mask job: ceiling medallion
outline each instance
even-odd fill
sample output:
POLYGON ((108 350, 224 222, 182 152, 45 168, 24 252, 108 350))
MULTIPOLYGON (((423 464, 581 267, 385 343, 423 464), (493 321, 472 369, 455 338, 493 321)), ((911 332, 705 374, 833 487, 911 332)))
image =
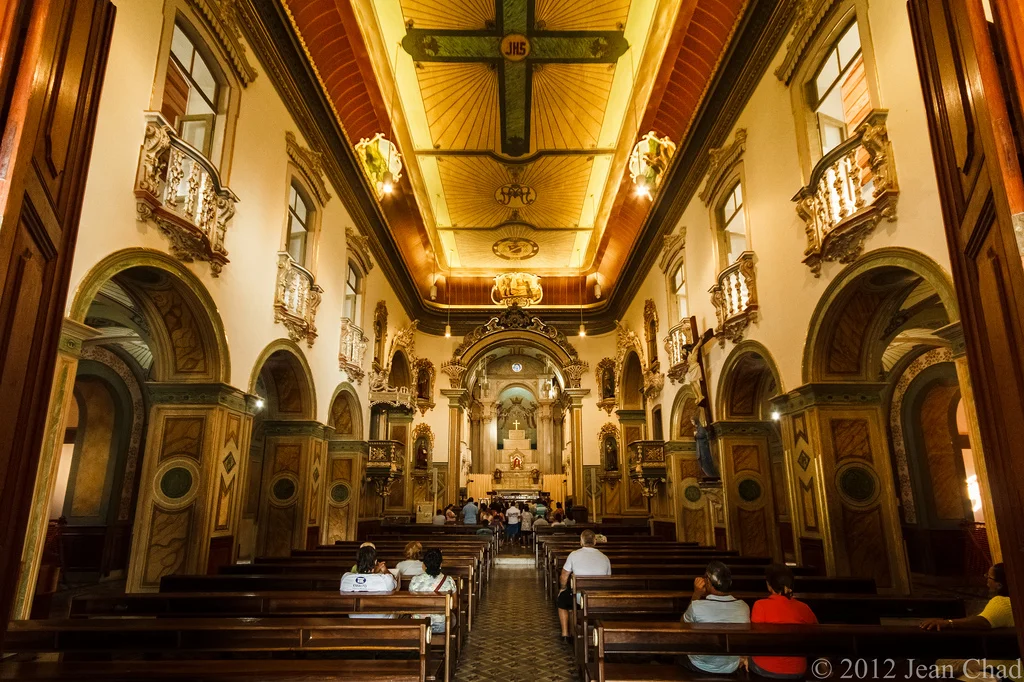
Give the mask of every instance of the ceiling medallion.
POLYGON ((519 62, 525 60, 528 56, 530 52, 530 43, 528 39, 525 35, 512 33, 507 35, 502 39, 500 49, 502 56, 507 60, 513 62, 519 62))
POLYGON ((495 283, 491 292, 492 301, 498 305, 527 307, 532 304, 539 304, 543 296, 540 277, 534 274, 521 272, 503 273, 495 276, 495 283))
POLYGON ((675 144, 667 137, 659 138, 651 131, 641 137, 631 152, 628 161, 631 179, 635 186, 635 193, 639 196, 651 197, 653 192, 659 188, 676 148, 675 144))
POLYGON ((513 260, 517 261, 529 259, 535 256, 539 250, 539 245, 535 242, 527 238, 521 237, 506 237, 496 241, 492 246, 493 253, 500 258, 507 260, 513 260))
POLYGON ((504 185, 498 188, 495 192, 494 197, 497 202, 504 206, 516 208, 528 206, 534 203, 537 197, 537 192, 531 187, 521 184, 515 180, 512 182, 504 185))

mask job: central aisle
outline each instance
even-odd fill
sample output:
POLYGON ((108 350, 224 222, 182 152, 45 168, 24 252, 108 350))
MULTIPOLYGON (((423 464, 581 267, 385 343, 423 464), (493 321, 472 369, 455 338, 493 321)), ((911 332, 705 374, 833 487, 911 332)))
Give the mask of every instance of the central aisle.
POLYGON ((560 682, 577 680, 570 648, 561 642, 557 614, 554 604, 545 599, 541 577, 533 566, 515 566, 497 565, 456 672, 456 682, 560 682))

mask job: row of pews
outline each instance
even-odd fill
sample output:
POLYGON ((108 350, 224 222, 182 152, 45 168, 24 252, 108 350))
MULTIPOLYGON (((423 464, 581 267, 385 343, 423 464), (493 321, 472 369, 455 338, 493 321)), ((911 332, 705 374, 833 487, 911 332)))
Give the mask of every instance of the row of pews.
POLYGON ((444 556, 443 571, 457 580, 458 594, 409 594, 409 578, 402 579, 402 589, 394 594, 339 594, 340 577, 353 566, 360 542, 344 542, 309 550, 294 550, 290 557, 258 558, 251 563, 222 567, 217 575, 191 576, 178 575, 162 577, 159 592, 110 596, 84 596, 73 598, 66 618, 11 622, 4 643, 4 655, 14 654, 15 660, 0 665, 0 680, 210 680, 383 680, 449 682, 481 599, 485 597, 495 556, 493 539, 463 532, 432 529, 429 533, 385 534, 368 538, 377 546, 378 558, 392 567, 403 559, 405 543, 418 539, 426 549, 440 547, 444 556), (446 614, 446 633, 432 634, 428 613, 446 614))
MULTIPOLYGON (((794 567, 796 597, 807 603, 820 621, 817 626, 687 624, 680 621, 690 602, 695 577, 702 576, 708 560, 721 559, 733 571, 732 595, 751 604, 767 595, 764 574, 769 558, 739 556, 734 552, 657 539, 620 536, 598 546, 611 560, 612 576, 570 578, 576 598, 570 620, 575 657, 582 679, 602 682, 705 679, 679 664, 679 658, 687 654, 724 655, 790 655, 825 660, 808 671, 808 679, 916 679, 931 671, 930 664, 939 659, 1018 659, 1017 635, 1013 629, 980 631, 950 630, 929 633, 917 627, 923 618, 958 618, 966 615, 963 601, 956 599, 880 595, 872 579, 819 576, 807 567, 794 567)), ((569 553, 579 547, 579 534, 538 535, 536 560, 544 575, 549 599, 557 594, 561 570, 569 553)), ((747 676, 741 669, 733 677, 742 679, 747 676)), ((707 679, 723 680, 721 675, 707 675, 707 679)))

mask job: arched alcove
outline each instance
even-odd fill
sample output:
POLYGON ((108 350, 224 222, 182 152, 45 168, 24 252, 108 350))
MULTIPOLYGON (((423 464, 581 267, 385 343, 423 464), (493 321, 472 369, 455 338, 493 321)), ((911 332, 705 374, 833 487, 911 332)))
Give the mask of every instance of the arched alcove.
POLYGON ((363 436, 363 419, 362 410, 354 387, 347 383, 341 385, 336 389, 331 402, 328 419, 328 426, 333 427, 333 438, 347 440, 361 440, 363 436))
POLYGON ((626 356, 623 362, 622 375, 619 382, 620 400, 620 409, 627 410, 645 410, 644 384, 642 364, 638 354, 634 351, 630 351, 626 356))

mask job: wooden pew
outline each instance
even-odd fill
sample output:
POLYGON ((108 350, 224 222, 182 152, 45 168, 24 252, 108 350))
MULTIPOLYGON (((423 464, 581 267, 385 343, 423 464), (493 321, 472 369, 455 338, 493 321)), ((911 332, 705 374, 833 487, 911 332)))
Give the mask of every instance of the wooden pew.
POLYGON ((268 682, 310 682, 314 680, 329 680, 342 682, 419 682, 423 680, 419 660, 345 660, 341 666, 337 660, 309 660, 305 659, 283 660, 269 659, 265 660, 207 660, 68 662, 7 662, 0 666, 0 680, 7 682, 51 681, 72 682, 143 682, 156 681, 191 682, 253 681, 268 682))
MULTIPOLYGON (((574 594, 584 591, 610 591, 629 592, 652 591, 692 591, 693 581, 698 575, 675 575, 671 574, 649 575, 616 575, 610 576, 571 576, 574 594)), ((812 593, 877 594, 874 580, 870 578, 810 576, 796 576, 794 583, 795 592, 803 594, 812 593)), ((733 576, 733 589, 739 592, 763 592, 765 585, 764 576, 733 576)))
MULTIPOLYGON (((252 565, 275 564, 291 561, 331 563, 347 569, 356 563, 357 550, 294 550, 290 557, 255 557, 252 565)), ((477 578, 478 596, 482 598, 489 576, 489 566, 483 552, 475 548, 459 549, 448 548, 443 551, 444 566, 459 563, 455 560, 472 560, 477 578)), ((404 559, 404 546, 393 548, 378 548, 377 557, 391 568, 404 559)))
POLYGON ((457 600, 451 594, 348 594, 326 595, 322 593, 280 592, 254 593, 160 593, 107 596, 81 596, 71 599, 69 618, 156 617, 197 617, 204 618, 227 617, 301 617, 305 618, 346 617, 354 613, 391 614, 410 617, 425 613, 443 613, 446 617, 446 632, 442 639, 435 632, 431 646, 441 650, 449 670, 448 680, 453 676, 465 633, 461 625, 457 600))
MULTIPOLYGON (((171 575, 161 578, 160 593, 228 592, 235 593, 282 592, 322 592, 339 594, 340 574, 303 575, 299 576, 282 575, 245 574, 247 575, 171 575)), ((457 583, 460 597, 460 613, 467 630, 471 631, 475 605, 471 590, 466 589, 463 577, 453 576, 457 583)), ((410 578, 402 578, 400 592, 408 592, 410 578)))
MULTIPOLYGON (((597 621, 679 622, 691 601, 692 591, 611 592, 584 590, 574 604, 570 625, 575 638, 576 658, 585 671, 591 657, 589 644, 597 621)), ((965 615, 964 601, 953 598, 931 598, 875 595, 823 594, 795 594, 812 609, 821 624, 863 624, 880 625, 883 618, 959 618, 965 615)), ((766 592, 762 591, 757 593, 739 592, 732 594, 752 606, 755 601, 766 597, 766 592)))
MULTIPOLYGON (((652 657, 674 657, 684 654, 729 655, 781 655, 833 659, 832 672, 838 678, 843 672, 842 659, 886 660, 903 661, 914 658, 919 663, 944 658, 960 658, 1015 659, 1019 657, 1015 630, 1010 628, 983 631, 953 630, 929 632, 915 626, 728 624, 697 624, 600 621, 593 632, 598 658, 588 666, 589 678, 601 682, 636 680, 651 681, 693 679, 694 674, 675 664, 640 663, 637 659, 648 660, 652 657)), ((878 671, 884 677, 885 669, 878 671)))
MULTIPOLYGON (((355 621, 327 618, 113 618, 109 619, 66 619, 11 622, 5 638, 5 651, 17 653, 59 653, 64 661, 95 661, 142 655, 152 659, 216 659, 224 657, 309 658, 332 658, 339 669, 347 667, 348 659, 372 661, 385 671, 392 661, 375 659, 380 652, 407 659, 397 669, 406 676, 411 662, 417 663, 419 680, 442 680, 446 671, 442 659, 430 657, 430 624, 426 619, 400 619, 355 621)), ((215 662, 203 660, 197 664, 215 662)))

